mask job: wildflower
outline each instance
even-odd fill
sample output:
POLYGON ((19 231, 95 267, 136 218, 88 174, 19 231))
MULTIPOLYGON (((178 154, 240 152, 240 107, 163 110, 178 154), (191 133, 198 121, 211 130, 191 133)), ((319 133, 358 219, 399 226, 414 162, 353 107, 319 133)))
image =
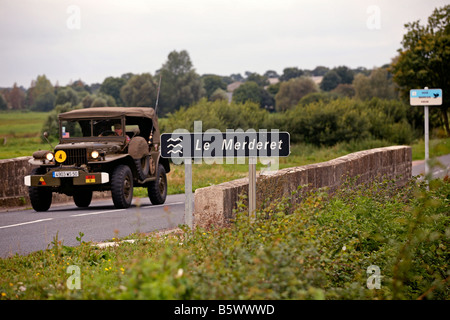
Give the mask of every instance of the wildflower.
POLYGON ((346 251, 346 247, 347 246, 343 245, 342 250, 345 251, 346 251))
POLYGON ((1 294, 2 297, 5 297, 6 295, 5 291, 4 293, 3 291, 1 294))
POLYGON ((178 278, 182 276, 183 274, 183 269, 181 268, 179 268, 177 272, 176 278, 178 278))

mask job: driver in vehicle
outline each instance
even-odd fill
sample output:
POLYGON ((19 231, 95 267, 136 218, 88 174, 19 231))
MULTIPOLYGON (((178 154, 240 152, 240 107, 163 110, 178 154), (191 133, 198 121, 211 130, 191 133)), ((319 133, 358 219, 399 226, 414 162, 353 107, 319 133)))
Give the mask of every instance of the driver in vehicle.
MULTIPOLYGON (((115 133, 119 136, 123 136, 123 132, 122 125, 118 123, 114 125, 114 129, 115 133)), ((126 136, 127 142, 131 141, 130 140, 130 138, 127 134, 126 136)))

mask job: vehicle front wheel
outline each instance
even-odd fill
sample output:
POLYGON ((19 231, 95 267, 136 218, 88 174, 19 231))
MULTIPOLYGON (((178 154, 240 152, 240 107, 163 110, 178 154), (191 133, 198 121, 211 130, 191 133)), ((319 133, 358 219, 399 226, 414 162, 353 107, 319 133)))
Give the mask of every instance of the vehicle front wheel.
MULTIPOLYGON (((40 212, 46 211, 50 208, 52 201, 52 190, 48 187, 29 187, 29 193, 30 201, 32 206, 35 211, 40 212)), ((32 170, 32 175, 37 175, 44 174, 44 171, 40 170, 40 167, 32 170)))
POLYGON ((111 191, 113 202, 116 208, 120 209, 125 208, 129 208, 131 205, 133 197, 133 176, 131 170, 128 166, 124 165, 120 165, 115 168, 112 174, 111 183, 111 191))
POLYGON ((159 164, 158 169, 157 175, 157 179, 154 181, 150 182, 148 189, 148 195, 152 204, 155 205, 163 204, 165 202, 167 194, 167 180, 165 168, 164 169, 163 165, 159 164))

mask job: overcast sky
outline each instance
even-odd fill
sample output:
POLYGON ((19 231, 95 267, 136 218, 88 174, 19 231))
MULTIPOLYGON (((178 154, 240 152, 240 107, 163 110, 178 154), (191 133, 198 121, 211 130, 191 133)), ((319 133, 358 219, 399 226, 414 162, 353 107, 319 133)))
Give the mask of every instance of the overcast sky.
POLYGON ((320 65, 330 67, 341 66, 374 68, 390 62, 401 46, 405 23, 420 20, 424 24, 434 8, 444 6, 449 1, 429 0, 308 0, 127 0, 0 0, 0 87, 10 87, 15 83, 28 88, 32 80, 43 74, 54 84, 58 82, 62 86, 79 79, 89 84, 102 82, 108 76, 119 76, 126 72, 138 73, 149 72, 153 75, 165 62, 169 53, 174 50, 188 50, 197 73, 227 75, 249 71, 262 74, 268 70, 276 70, 280 75, 285 67, 297 67, 301 69, 312 69, 320 65))

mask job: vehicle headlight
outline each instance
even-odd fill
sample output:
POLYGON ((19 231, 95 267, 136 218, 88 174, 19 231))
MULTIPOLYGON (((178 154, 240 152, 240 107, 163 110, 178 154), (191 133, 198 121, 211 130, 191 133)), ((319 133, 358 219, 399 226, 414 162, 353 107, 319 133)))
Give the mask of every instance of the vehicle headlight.
POLYGON ((99 152, 95 150, 91 152, 91 156, 93 159, 97 159, 99 156, 99 152))
POLYGON ((54 157, 53 153, 49 152, 51 153, 47 153, 45 156, 48 161, 52 161, 54 158, 54 157))

